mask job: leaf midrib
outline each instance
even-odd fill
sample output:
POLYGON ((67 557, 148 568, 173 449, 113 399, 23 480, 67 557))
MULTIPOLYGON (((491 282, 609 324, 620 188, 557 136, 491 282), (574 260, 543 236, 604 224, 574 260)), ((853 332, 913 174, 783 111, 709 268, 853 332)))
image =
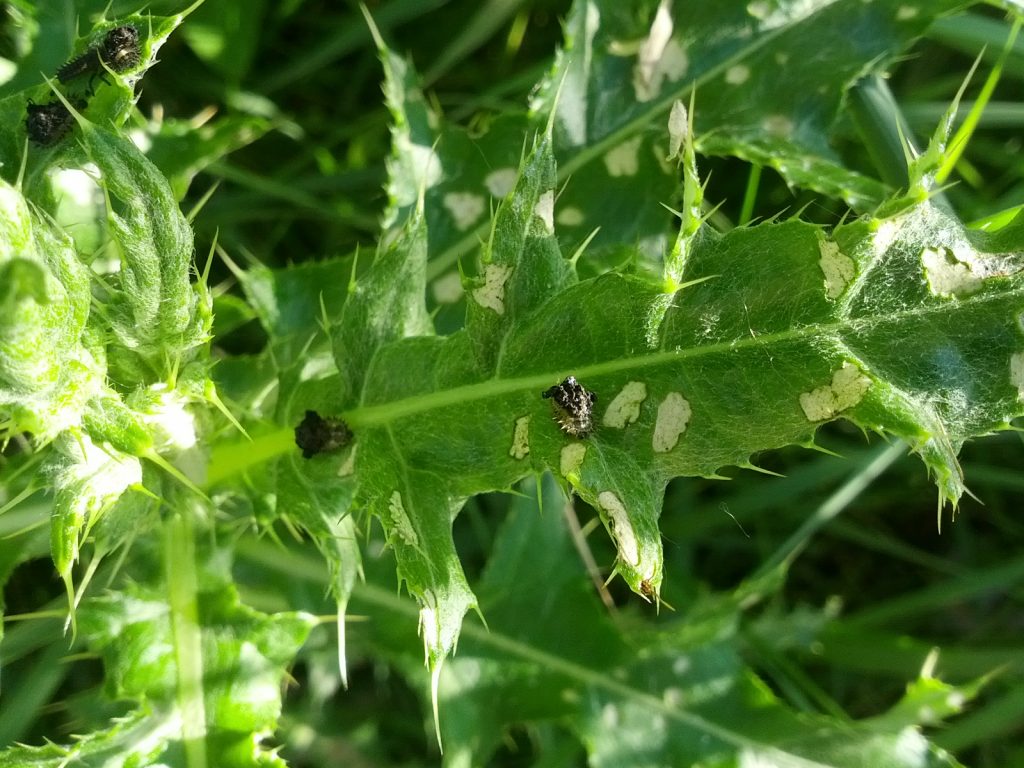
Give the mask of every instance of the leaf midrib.
POLYGON ((675 361, 698 359, 707 356, 790 341, 824 337, 842 338, 846 334, 884 324, 897 324, 901 321, 933 315, 944 315, 957 308, 991 302, 1012 300, 1015 296, 1024 300, 1024 287, 1006 291, 980 294, 965 300, 955 300, 955 307, 942 303, 931 303, 927 305, 865 318, 850 318, 831 323, 809 325, 768 334, 757 334, 752 329, 750 337, 685 349, 654 352, 633 357, 621 358, 565 369, 514 378, 494 378, 484 381, 429 393, 420 394, 382 404, 358 407, 342 414, 347 424, 354 429, 373 427, 432 410, 458 406, 466 403, 509 394, 524 390, 542 390, 570 375, 581 379, 647 368, 675 361))
MULTIPOLYGON (((847 319, 827 324, 810 325, 770 334, 757 335, 720 343, 680 350, 655 352, 635 357, 604 361, 576 368, 507 379, 497 378, 436 392, 422 394, 378 405, 358 407, 342 414, 349 426, 358 429, 378 426, 413 415, 525 390, 541 391, 570 374, 582 378, 637 370, 673 361, 699 359, 705 356, 795 340, 829 336, 840 340, 845 333, 923 317, 943 315, 956 308, 1000 301, 1024 300, 1024 286, 1004 291, 979 294, 964 300, 952 300, 866 318, 847 319)), ((206 478, 201 486, 209 488, 226 479, 294 449, 293 426, 288 426, 249 440, 218 444, 212 450, 206 478)))

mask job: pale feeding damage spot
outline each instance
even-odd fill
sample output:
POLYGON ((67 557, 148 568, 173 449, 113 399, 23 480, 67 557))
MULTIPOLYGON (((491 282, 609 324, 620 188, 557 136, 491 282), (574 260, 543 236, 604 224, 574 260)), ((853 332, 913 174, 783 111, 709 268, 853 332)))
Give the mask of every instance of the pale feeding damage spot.
POLYGON ((559 210, 556 216, 556 220, 560 225, 572 227, 582 225, 585 220, 585 215, 582 210, 574 206, 569 206, 559 210))
POLYGON ((609 703, 602 706, 601 717, 601 723, 604 728, 611 730, 617 729, 620 724, 619 712, 617 707, 613 704, 609 703))
MULTIPOLYGON (((407 136, 397 135, 395 139, 396 149, 400 154, 406 154, 410 159, 418 185, 426 189, 432 188, 442 180, 442 162, 431 146, 413 144, 407 136)), ((398 200, 400 204, 411 204, 415 202, 417 192, 411 191, 408 200, 398 200)))
POLYGON ((406 544, 413 547, 419 547, 418 536, 404 508, 400 492, 394 491, 389 499, 388 512, 394 533, 406 544))
POLYGON ((896 19, 899 21, 907 21, 916 18, 920 12, 919 8, 907 5, 899 7, 896 14, 896 19))
POLYGON ((670 10, 671 0, 662 0, 659 4, 648 34, 641 44, 638 53, 633 75, 633 83, 637 101, 646 102, 655 97, 660 89, 661 79, 659 75, 659 66, 666 49, 672 37, 674 26, 670 10))
POLYGON ((669 152, 667 158, 669 160, 679 157, 689 133, 689 116, 685 106, 681 101, 677 100, 673 103, 668 120, 669 142, 669 152))
POLYGON ((929 288, 933 294, 944 296, 966 295, 977 291, 982 285, 982 278, 973 272, 974 260, 972 254, 964 253, 959 254, 948 248, 926 248, 922 251, 921 258, 929 288))
POLYGON ((746 4, 746 12, 758 23, 749 25, 738 31, 740 37, 748 37, 753 34, 762 33, 791 25, 799 18, 803 18, 809 9, 813 2, 801 2, 791 3, 774 0, 752 0, 746 4))
POLYGON ((784 115, 777 114, 766 116, 761 122, 761 126, 764 132, 776 137, 783 138, 790 138, 794 132, 794 123, 790 118, 784 115))
POLYGON ((485 211, 485 202, 483 196, 474 193, 464 192, 450 192, 443 197, 443 204, 453 219, 456 229, 463 231, 470 229, 483 215, 485 211))
POLYGON ((665 44, 665 48, 659 58, 649 59, 644 55, 648 39, 641 45, 636 65, 633 69, 633 92, 639 102, 649 101, 662 91, 662 85, 666 79, 673 81, 682 79, 690 65, 690 61, 678 40, 670 40, 665 44))
POLYGON ((506 281, 513 271, 512 266, 493 264, 488 264, 485 269, 484 276, 484 285, 477 288, 472 292, 473 299, 481 306, 491 309, 499 315, 503 315, 505 310, 504 305, 504 290, 506 281))
POLYGON ((549 190, 540 196, 534 208, 534 214, 538 216, 542 222, 547 233, 551 235, 554 231, 554 205, 555 199, 553 190, 549 190))
POLYGON ((826 296, 830 299, 836 299, 843 293, 856 274, 856 265, 853 260, 841 252, 839 244, 834 241, 819 235, 819 249, 821 256, 819 263, 825 279, 826 296))
POLYGON ((731 67, 725 72, 725 82, 730 85, 740 85, 747 81, 751 74, 750 68, 745 65, 738 64, 731 67))
POLYGON ((452 271, 438 278, 431 283, 431 289, 434 300, 438 303, 443 304, 450 304, 457 303, 462 297, 464 292, 463 288, 461 275, 456 271, 452 271))
POLYGON ((620 144, 605 154, 603 160, 609 175, 613 177, 632 176, 636 175, 639 169, 639 151, 643 140, 643 136, 637 136, 620 144))
POLYGON ((639 417, 641 405, 647 396, 647 389, 645 383, 637 381, 632 381, 627 383, 611 402, 606 409, 602 422, 605 426, 622 429, 628 424, 634 423, 639 417))
POLYGON ((1010 359, 1010 375, 1011 383, 1018 389, 1018 400, 1024 401, 1024 352, 1015 352, 1010 359))
POLYGON ((841 412, 856 405, 871 386, 871 381, 856 365, 845 361, 840 369, 834 371, 831 383, 808 392, 801 393, 799 397, 800 406, 809 421, 823 421, 833 418, 841 412))
POLYGON ((492 196, 496 198, 504 198, 515 186, 518 175, 516 169, 509 167, 494 170, 484 178, 484 184, 492 196))
POLYGON ((348 456, 338 470, 338 476, 345 477, 352 475, 354 471, 356 457, 356 453, 358 449, 358 443, 352 446, 352 448, 348 456))
POLYGON ((659 63, 658 72, 671 81, 676 81, 682 78, 685 74, 688 68, 689 61, 686 53, 679 41, 672 39, 666 46, 661 59, 659 63))
POLYGON ((509 455, 518 460, 525 458, 530 452, 529 441, 529 428, 530 416, 528 415, 516 419, 514 429, 512 444, 509 453, 509 455))
POLYGON ((586 455, 587 447, 584 443, 574 442, 563 447, 560 453, 560 471, 563 477, 569 477, 573 475, 577 475, 582 465, 586 455))
POLYGON ((876 257, 880 256, 886 253, 895 241, 900 230, 899 223, 893 219, 888 219, 877 222, 877 228, 873 234, 872 247, 876 257))
POLYGON ((747 8, 747 13, 753 17, 762 20, 767 19, 771 11, 767 0, 754 0, 748 3, 747 8))
POLYGON ((598 505, 606 515, 611 533, 616 542, 619 555, 624 561, 634 566, 639 566, 640 562, 639 550, 635 534, 627 512, 622 502, 617 495, 609 491, 599 493, 598 500, 598 505))
POLYGON ((691 405, 679 392, 670 392, 659 405, 652 441, 653 450, 658 453, 665 453, 672 450, 676 445, 681 435, 685 432, 692 414, 691 405))

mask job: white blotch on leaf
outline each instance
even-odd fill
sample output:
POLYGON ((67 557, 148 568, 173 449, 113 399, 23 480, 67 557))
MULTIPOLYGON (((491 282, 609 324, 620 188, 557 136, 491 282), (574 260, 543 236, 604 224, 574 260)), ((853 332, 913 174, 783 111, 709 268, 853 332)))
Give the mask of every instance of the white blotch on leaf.
POLYGON ((661 0, 657 9, 648 34, 641 44, 638 53, 633 75, 633 82, 636 99, 640 102, 649 101, 657 95, 661 85, 660 64, 667 46, 671 40, 674 26, 670 10, 672 0, 661 0))
POLYGON ((755 0, 749 2, 746 9, 748 14, 753 17, 762 20, 768 17, 771 10, 767 1, 765 0, 755 0))
POLYGON ((659 63, 659 71, 665 75, 669 80, 674 81, 681 79, 685 74, 688 68, 688 58, 685 51, 677 40, 673 39, 667 45, 659 63))
POLYGON ((659 405, 652 441, 653 451, 660 453, 665 453, 673 449, 681 436, 685 431, 692 414, 689 402, 679 392, 670 392, 659 405))
POLYGON ((667 159, 671 160, 680 156, 689 131, 689 119, 686 107, 681 101, 677 100, 673 103, 668 120, 669 142, 669 151, 667 159))
POLYGON ((513 270, 511 266, 492 264, 488 264, 485 269, 484 276, 484 285, 477 288, 472 292, 473 299, 481 306, 491 309, 499 315, 503 315, 505 310, 504 305, 504 295, 505 283, 513 270))
POLYGON ((608 729, 617 729, 619 726, 619 715, 617 706, 611 703, 608 703, 603 706, 601 713, 601 720, 602 726, 608 729))
POLYGON ((570 206, 560 209, 556 216, 556 220, 560 225, 573 227, 581 225, 586 220, 585 215, 582 210, 574 206, 570 206))
POLYGON ((841 252, 839 244, 822 236, 819 239, 819 249, 821 256, 819 263, 825 279, 826 296, 830 299, 836 299, 845 291, 847 286, 856 274, 856 266, 853 260, 841 252))
POLYGON ((530 453, 529 440, 529 428, 530 416, 528 415, 516 419, 514 427, 514 431, 512 443, 509 454, 519 461, 530 453))
POLYGON ((739 85, 745 82, 749 79, 751 73, 750 68, 741 64, 730 67, 725 74, 725 83, 732 85, 739 85))
MULTIPOLYGON (((442 162, 431 146, 420 145, 411 143, 408 136, 398 134, 395 138, 395 147, 399 155, 408 155, 416 181, 426 189, 431 188, 442 180, 442 162)), ((415 196, 408 200, 398 200, 399 204, 408 204, 415 201, 415 196)))
POLYGON ((413 547, 419 547, 418 536, 404 508, 399 491, 394 491, 389 499, 388 512, 394 533, 406 544, 413 547))
POLYGON ((633 423, 639 418, 641 405, 647 396, 647 389, 645 383, 637 381, 632 381, 627 383, 611 402, 606 409, 602 422, 606 426, 621 429, 628 424, 633 423))
POLYGON ((920 12, 919 8, 907 5, 899 7, 896 14, 896 19, 899 21, 906 21, 917 17, 920 12))
POLYGON ((921 257, 929 287, 933 294, 944 296, 953 296, 969 294, 978 290, 982 285, 982 277, 972 271, 976 261, 970 253, 957 253, 947 248, 925 248, 922 252, 921 257))
POLYGON ((457 230, 465 231, 471 228, 483 215, 485 211, 485 201, 481 195, 468 192, 450 192, 443 197, 443 204, 452 217, 457 230))
POLYGON ((604 155, 604 163, 610 176, 615 177, 636 175, 639 169, 639 151, 643 140, 643 136, 637 136, 623 142, 604 155))
POLYGON ((516 181, 518 177, 518 173, 515 168, 507 167, 493 171, 485 177, 484 184, 493 197, 498 198, 504 198, 515 186, 516 181))
POLYGON ((761 122, 761 126, 764 132, 772 136, 782 138, 790 138, 794 131, 794 126, 793 122, 789 117, 779 114, 766 116, 761 122))
POLYGON ((440 277, 432 282, 431 287, 432 294, 435 301, 440 304, 452 304, 458 302, 461 298, 464 292, 461 275, 456 271, 452 271, 440 277))
POLYGON ((845 361, 842 366, 833 373, 831 383, 808 392, 801 393, 799 397, 800 406, 809 421, 821 421, 833 418, 841 412, 856 405, 871 386, 871 380, 855 365, 845 361))
POLYGON ((619 557, 631 565, 640 566, 640 559, 639 550, 635 534, 630 519, 623 503, 615 493, 605 490, 598 495, 598 505, 605 514, 607 518, 611 534, 616 541, 619 557))
POLYGON ((682 689, 673 686, 669 686, 663 691, 662 698, 665 705, 672 708, 676 708, 681 707, 685 700, 685 695, 682 689))
POLYGON ((1011 383, 1018 389, 1018 400, 1024 401, 1024 352, 1017 352, 1011 355, 1010 362, 1010 377, 1011 383))
POLYGON ((892 219, 880 221, 873 236, 872 245, 875 256, 880 256, 886 253, 896 239, 900 229, 898 222, 892 219))
POLYGON ((358 443, 353 445, 347 457, 341 466, 339 467, 338 476, 345 477, 352 475, 354 471, 356 455, 358 448, 358 443))
POLYGON ((560 471, 563 477, 568 478, 577 474, 585 458, 587 450, 587 446, 580 442, 573 442, 563 447, 560 454, 560 471))
POLYGON ((542 194, 539 198, 534 208, 534 212, 541 220, 548 234, 554 233, 554 190, 549 190, 542 194))

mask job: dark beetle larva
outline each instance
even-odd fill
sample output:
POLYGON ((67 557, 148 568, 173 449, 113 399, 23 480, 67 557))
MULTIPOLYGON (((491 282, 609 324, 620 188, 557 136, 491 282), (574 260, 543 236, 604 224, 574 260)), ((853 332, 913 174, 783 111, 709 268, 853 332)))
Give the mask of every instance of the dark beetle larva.
POLYGON ((542 397, 551 399, 555 419, 562 431, 573 437, 586 439, 594 430, 593 405, 597 399, 596 394, 586 389, 572 376, 568 376, 563 382, 550 388, 542 393, 542 397))

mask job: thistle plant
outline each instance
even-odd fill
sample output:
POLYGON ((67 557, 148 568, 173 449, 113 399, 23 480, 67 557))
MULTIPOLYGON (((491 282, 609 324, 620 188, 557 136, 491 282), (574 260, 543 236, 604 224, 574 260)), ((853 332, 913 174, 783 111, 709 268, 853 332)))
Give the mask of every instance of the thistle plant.
MULTIPOLYGON (((865 765, 958 765, 924 730, 959 714, 986 681, 937 679, 931 662, 910 675, 901 698, 866 720, 771 688, 745 653, 786 647, 776 628, 803 618, 749 613, 776 600, 806 540, 783 546, 731 590, 685 590, 665 538, 670 516, 701 514, 669 507, 678 478, 714 478, 754 469, 768 452, 797 446, 828 453, 827 425, 840 422, 889 441, 863 461, 864 478, 911 451, 934 483, 940 522, 970 491, 957 457, 966 441, 1009 430, 1024 410, 1024 215, 1017 206, 969 225, 943 186, 970 136, 955 129, 962 88, 922 144, 868 98, 885 70, 931 25, 966 4, 951 0, 698 3, 684 11, 670 2, 579 0, 566 12, 563 43, 523 106, 468 129, 440 112, 415 70, 363 9, 381 71, 390 131, 383 210, 373 244, 342 255, 315 254, 287 267, 262 263, 237 242, 198 249, 193 227, 215 212, 182 204, 198 171, 273 129, 298 134, 286 120, 232 114, 169 139, 139 116, 136 94, 165 42, 180 33, 200 56, 220 63, 202 35, 232 17, 233 4, 169 14, 88 15, 64 65, 0 98, 0 424, 5 518, 22 524, 0 548, 0 578, 48 556, 64 588, 34 646, 99 656, 106 691, 93 711, 75 707, 75 729, 21 745, 30 729, 4 731, 0 765, 276 766, 317 764, 309 725, 290 715, 281 691, 293 673, 319 704, 350 683, 349 659, 384 661, 414 688, 447 765, 480 765, 495 759, 504 729, 530 724, 537 754, 583 755, 590 765, 865 765), (821 224, 803 208, 736 225, 716 206, 703 165, 738 160, 773 171, 789 186, 841 206, 843 214, 821 224), (870 175, 828 145, 832 124, 851 110, 883 127, 867 140, 897 148, 898 173, 870 175), (498 492, 500 516, 474 564, 456 530, 463 509, 479 510, 498 492), (88 179, 99 202, 87 227, 67 224, 64 178, 88 179), (222 342, 247 320, 259 325, 266 344, 257 355, 232 354, 222 342), (578 511, 591 510, 589 530, 579 528, 578 511)), ((822 607, 795 630, 817 638, 837 616, 822 607)), ((993 87, 1015 44, 1012 34, 988 79, 993 87)), ((983 112, 977 99, 966 133, 983 112)))

